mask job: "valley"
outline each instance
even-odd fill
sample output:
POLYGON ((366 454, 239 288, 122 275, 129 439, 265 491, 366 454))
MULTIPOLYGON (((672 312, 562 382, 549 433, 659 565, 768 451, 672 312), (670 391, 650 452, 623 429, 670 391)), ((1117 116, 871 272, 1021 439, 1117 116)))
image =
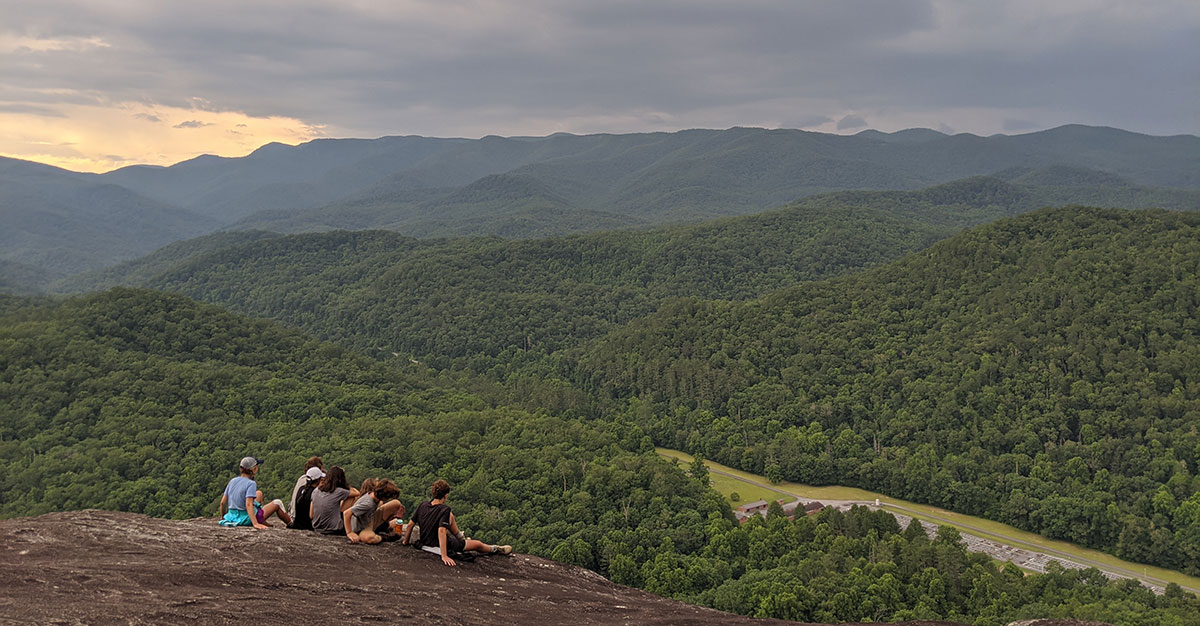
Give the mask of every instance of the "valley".
MULTIPOLYGON (((756 499, 774 500, 781 496, 810 501, 818 501, 829 506, 844 507, 859 505, 872 509, 880 509, 893 513, 902 527, 914 518, 926 524, 926 531, 933 533, 938 526, 947 525, 960 529, 970 551, 984 553, 1000 561, 1011 561, 1030 571, 1045 572, 1049 561, 1054 559, 1063 567, 1079 569, 1095 567, 1111 579, 1135 579, 1161 595, 1171 582, 1192 593, 1200 593, 1200 579, 1171 570, 1128 562, 1098 551, 1085 549, 1067 542, 1055 541, 993 521, 893 498, 886 495, 855 488, 835 486, 813 486, 787 482, 772 484, 766 478, 704 460, 712 475, 712 486, 728 499, 732 508, 756 499), (730 494, 738 494, 735 502, 730 494)), ((695 458, 681 451, 657 448, 658 454, 689 465, 695 458)))

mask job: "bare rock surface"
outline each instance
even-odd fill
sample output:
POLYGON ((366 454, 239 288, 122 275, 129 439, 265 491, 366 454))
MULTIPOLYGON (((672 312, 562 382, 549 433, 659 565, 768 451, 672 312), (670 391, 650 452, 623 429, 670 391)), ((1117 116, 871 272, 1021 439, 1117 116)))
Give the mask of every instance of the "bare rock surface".
POLYGON ((443 565, 437 556, 394 542, 375 546, 353 545, 341 538, 279 528, 266 531, 221 528, 214 518, 174 521, 116 512, 82 511, 0 521, 0 624, 222 624, 247 623, 290 624, 371 623, 584 625, 595 624, 765 624, 786 622, 753 619, 688 605, 613 583, 588 570, 526 555, 481 557, 453 568, 443 565))
MULTIPOLYGON (((744 617, 693 606, 613 583, 588 570, 528 555, 480 557, 452 568, 443 565, 437 556, 392 542, 374 546, 352 545, 343 538, 277 528, 266 531, 220 528, 213 517, 173 522, 133 514, 90 510, 0 521, 0 624, 347 624, 404 622, 418 624, 522 624, 577 626, 623 624, 783 624, 792 622, 744 617)), ((1068 626, 1064 620, 1039 620, 1027 626, 1068 626)), ((917 622, 908 626, 958 626, 945 622, 917 622)))

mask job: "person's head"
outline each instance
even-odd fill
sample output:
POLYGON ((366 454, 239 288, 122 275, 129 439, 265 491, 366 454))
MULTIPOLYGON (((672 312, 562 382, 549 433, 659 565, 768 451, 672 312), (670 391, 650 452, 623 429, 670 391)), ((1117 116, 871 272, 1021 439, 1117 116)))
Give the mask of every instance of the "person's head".
POLYGON ((239 466, 240 472, 243 475, 252 477, 257 473, 258 467, 263 461, 252 456, 248 456, 241 459, 239 466))
POLYGON ((366 478, 363 482, 359 490, 361 494, 372 493, 375 489, 377 479, 373 478, 366 478))
POLYGON ((431 500, 444 499, 450 491, 450 486, 447 481, 440 479, 433 483, 431 491, 431 500))
POLYGON ((381 479, 376 482, 373 491, 376 500, 383 502, 399 497, 399 490, 397 485, 389 479, 381 479))
POLYGON ((323 472, 325 469, 322 458, 319 456, 314 456, 309 458, 305 466, 306 471, 310 469, 315 467, 321 469, 323 472))
POLYGON ((316 467, 315 466, 307 469, 304 475, 304 477, 309 483, 323 479, 326 474, 322 468, 316 467))
POLYGON ((332 466, 328 471, 318 487, 323 492, 331 492, 338 488, 349 489, 348 481, 343 468, 336 466, 332 466))

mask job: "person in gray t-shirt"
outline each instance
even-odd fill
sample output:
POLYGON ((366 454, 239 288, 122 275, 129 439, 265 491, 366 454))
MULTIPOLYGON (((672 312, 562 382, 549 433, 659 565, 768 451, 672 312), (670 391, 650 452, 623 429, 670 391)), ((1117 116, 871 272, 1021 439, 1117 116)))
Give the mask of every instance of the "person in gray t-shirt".
POLYGON ((399 491, 397 486, 390 480, 384 479, 376 482, 373 492, 362 494, 355 503, 343 513, 343 521, 348 539, 353 543, 377 544, 383 539, 375 532, 376 528, 393 518, 404 516, 405 508, 397 498, 399 491))
POLYGON ((328 472, 311 496, 310 515, 314 531, 330 534, 345 534, 343 513, 360 494, 358 490, 349 487, 344 470, 334 465, 328 472))

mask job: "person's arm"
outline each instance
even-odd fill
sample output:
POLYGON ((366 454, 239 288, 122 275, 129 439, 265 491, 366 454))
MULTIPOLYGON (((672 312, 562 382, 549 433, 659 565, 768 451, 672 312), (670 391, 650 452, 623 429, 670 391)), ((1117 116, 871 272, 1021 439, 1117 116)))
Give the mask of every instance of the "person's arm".
POLYGON ((222 517, 225 515, 228 499, 228 495, 223 492, 219 505, 218 517, 222 517))
POLYGON ((258 521, 254 504, 256 498, 247 496, 245 501, 247 513, 251 521, 254 528, 259 529, 269 529, 269 527, 263 524, 258 521))
POLYGON ((351 499, 352 498, 356 499, 362 495, 360 491, 356 488, 352 487, 349 490, 351 499))
POLYGON ((353 515, 353 508, 348 508, 343 513, 344 528, 346 532, 346 535, 351 543, 359 543, 359 538, 358 534, 352 531, 352 526, 351 522, 353 515))
POLYGON ((300 489, 305 483, 305 477, 300 477, 294 487, 287 509, 288 515, 295 518, 296 500, 300 489))
POLYGON ((405 524, 404 528, 401 541, 402 545, 408 545, 412 530, 415 524, 415 520, 410 520, 405 524))
POLYGON ((448 566, 455 566, 456 562, 448 556, 448 529, 444 526, 439 526, 438 531, 439 547, 440 547, 443 563, 448 566))

